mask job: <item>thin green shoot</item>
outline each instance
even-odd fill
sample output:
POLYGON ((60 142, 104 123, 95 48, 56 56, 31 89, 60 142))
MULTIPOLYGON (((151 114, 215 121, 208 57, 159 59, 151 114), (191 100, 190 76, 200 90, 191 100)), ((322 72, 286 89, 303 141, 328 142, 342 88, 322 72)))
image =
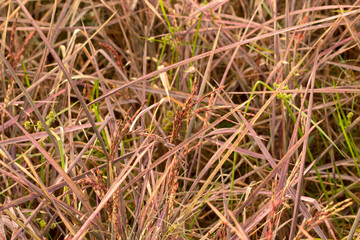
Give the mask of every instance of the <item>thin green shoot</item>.
POLYGON ((163 0, 160 0, 159 3, 160 3, 160 7, 164 16, 165 20, 167 24, 172 37, 175 39, 174 30, 174 29, 171 25, 166 13, 163 3, 163 0))
MULTIPOLYGON (((63 139, 62 141, 63 136, 60 138, 51 128, 50 130, 51 132, 56 139, 59 147, 60 153, 61 168, 66 172, 67 170, 67 165, 68 163, 67 158, 64 158, 63 145, 63 139)), ((70 205, 71 205, 70 197, 68 193, 66 196, 67 204, 70 205)), ((65 194, 68 190, 68 188, 66 185, 64 188, 64 192, 65 194)), ((62 134, 63 135, 63 131, 62 134)))
MULTIPOLYGON (((350 124, 349 121, 351 121, 344 113, 341 106, 340 99, 338 93, 336 93, 336 100, 334 99, 335 104, 337 102, 336 106, 339 124, 341 130, 343 134, 349 150, 354 161, 357 172, 359 177, 360 177, 360 170, 358 165, 358 161, 355 159, 360 159, 360 156, 355 143, 353 142, 355 141, 349 141, 353 139, 351 133, 347 134, 345 128, 350 124)), ((337 87, 333 81, 334 87, 335 88, 337 87)))
MULTIPOLYGON (((197 217, 200 213, 202 208, 205 204, 207 199, 212 195, 210 194, 214 191, 212 190, 210 190, 208 194, 205 197, 199 208, 199 209, 195 214, 193 219, 189 227, 189 230, 191 230, 194 224, 196 219, 197 219, 197 217)), ((219 183, 215 185, 213 189, 215 189, 221 184, 219 183)))
POLYGON ((24 73, 26 84, 28 88, 31 86, 27 73, 26 67, 23 59, 22 61, 22 65, 24 73))
MULTIPOLYGON (((92 90, 91 97, 91 101, 95 100, 94 99, 99 97, 99 81, 97 78, 94 83, 94 86, 92 90)), ((92 108, 94 111, 96 119, 97 122, 101 122, 101 120, 99 110, 99 103, 95 103, 92 108)), ((105 133, 105 131, 104 129, 101 133, 105 143, 108 149, 110 149, 109 141, 108 140, 105 133)), ((99 125, 98 129, 100 127, 99 125)))
POLYGON ((249 44, 245 45, 250 48, 260 54, 264 57, 270 61, 275 65, 277 64, 274 60, 267 55, 265 54, 261 51, 260 51, 251 45, 249 44))

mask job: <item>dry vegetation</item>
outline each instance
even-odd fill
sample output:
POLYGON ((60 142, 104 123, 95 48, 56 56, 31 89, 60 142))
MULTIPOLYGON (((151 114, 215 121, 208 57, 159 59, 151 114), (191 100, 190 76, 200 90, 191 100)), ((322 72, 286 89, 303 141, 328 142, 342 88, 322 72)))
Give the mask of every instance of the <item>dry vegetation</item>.
POLYGON ((307 239, 359 239, 360 200, 359 89, 360 28, 359 1, 341 0, 272 1, 268 0, 216 0, 208 3, 194 0, 62 0, 0 0, 0 7, 0 239, 307 239))

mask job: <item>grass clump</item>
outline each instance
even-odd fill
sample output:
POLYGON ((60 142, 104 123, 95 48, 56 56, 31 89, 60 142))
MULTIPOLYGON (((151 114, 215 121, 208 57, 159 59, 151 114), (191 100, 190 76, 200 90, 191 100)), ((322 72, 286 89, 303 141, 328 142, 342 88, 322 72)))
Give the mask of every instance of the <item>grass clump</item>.
POLYGON ((346 1, 226 1, 87 1, 16 1, 0 1, 0 34, 0 239, 336 239, 358 239, 360 215, 359 86, 359 4, 346 1))

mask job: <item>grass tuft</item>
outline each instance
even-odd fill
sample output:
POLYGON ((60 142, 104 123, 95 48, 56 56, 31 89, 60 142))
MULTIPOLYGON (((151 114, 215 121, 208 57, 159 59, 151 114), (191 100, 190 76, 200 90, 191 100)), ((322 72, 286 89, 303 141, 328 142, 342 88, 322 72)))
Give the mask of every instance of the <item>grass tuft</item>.
POLYGON ((359 64, 360 48, 359 3, 352 1, 233 1, 225 0, 203 1, 128 0, 116 1, 26 1, 0 1, 0 191, 0 239, 175 239, 359 239, 360 203, 359 95, 359 64))

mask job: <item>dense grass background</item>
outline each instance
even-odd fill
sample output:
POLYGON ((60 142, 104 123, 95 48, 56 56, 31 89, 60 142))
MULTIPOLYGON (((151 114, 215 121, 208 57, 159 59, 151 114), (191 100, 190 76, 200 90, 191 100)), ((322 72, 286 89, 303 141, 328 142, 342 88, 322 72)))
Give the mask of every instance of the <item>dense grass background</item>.
POLYGON ((0 239, 270 239, 360 239, 360 220, 359 70, 360 46, 359 1, 231 0, 200 1, 140 0, 6 1, 1 0, 0 8, 0 239))

